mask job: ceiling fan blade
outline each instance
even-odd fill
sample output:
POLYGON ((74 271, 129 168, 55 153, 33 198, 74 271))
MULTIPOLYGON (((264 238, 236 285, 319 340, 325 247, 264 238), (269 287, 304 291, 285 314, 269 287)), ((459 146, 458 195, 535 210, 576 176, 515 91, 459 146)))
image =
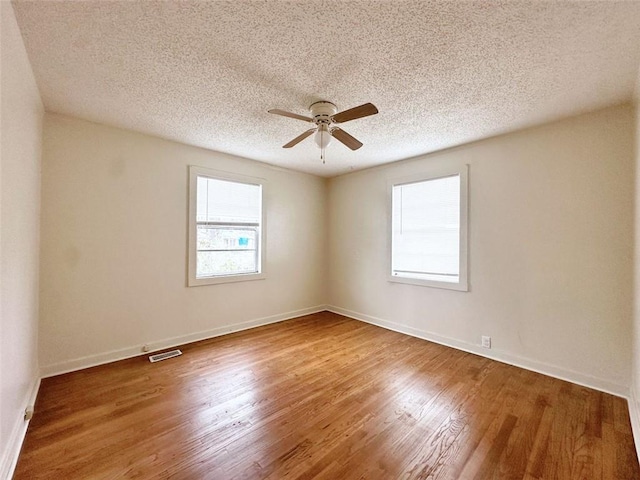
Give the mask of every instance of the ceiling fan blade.
POLYGON ((343 130, 336 127, 331 130, 331 135, 341 142, 346 146, 352 150, 356 150, 363 146, 363 144, 352 136, 343 130))
POLYGON ((372 103, 367 103, 341 112, 340 112, 332 116, 331 119, 334 123, 343 123, 352 120, 372 115, 379 113, 377 109, 372 103))
POLYGON ((290 148, 294 146, 315 132, 316 131, 315 127, 304 132, 283 146, 283 148, 290 148))
POLYGON ((308 122, 313 122, 313 118, 307 117, 293 113, 278 109, 270 109, 272 110, 268 110, 268 113, 279 115, 291 118, 302 120, 308 122))

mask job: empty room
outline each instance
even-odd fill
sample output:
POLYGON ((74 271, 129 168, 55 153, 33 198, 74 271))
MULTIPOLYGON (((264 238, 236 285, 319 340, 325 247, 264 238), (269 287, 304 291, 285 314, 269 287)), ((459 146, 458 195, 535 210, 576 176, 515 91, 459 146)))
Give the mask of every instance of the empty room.
POLYGON ((1 0, 0 55, 0 479, 255 479, 640 480, 637 447, 640 437, 640 3, 633 1, 151 1, 1 0))

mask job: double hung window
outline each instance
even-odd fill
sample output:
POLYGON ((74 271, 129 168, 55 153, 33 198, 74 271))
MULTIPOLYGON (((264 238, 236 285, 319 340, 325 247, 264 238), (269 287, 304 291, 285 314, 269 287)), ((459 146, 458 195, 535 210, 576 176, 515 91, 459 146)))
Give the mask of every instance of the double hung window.
POLYGON ((189 243, 189 285, 197 285, 264 278, 263 266, 264 248, 262 194, 263 184, 260 179, 254 179, 221 173, 199 167, 190 167, 190 220, 189 243))
POLYGON ((467 276, 467 166, 461 168, 449 169, 404 179, 391 183, 391 264, 390 281, 407 283, 466 291, 468 287, 467 276))

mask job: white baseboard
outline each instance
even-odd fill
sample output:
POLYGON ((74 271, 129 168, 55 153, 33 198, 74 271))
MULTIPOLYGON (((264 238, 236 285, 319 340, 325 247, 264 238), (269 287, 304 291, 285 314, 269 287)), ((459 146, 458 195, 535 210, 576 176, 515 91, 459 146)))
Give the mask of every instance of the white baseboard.
MULTIPOLYGON (((2 447, 0 462, 0 479, 11 479, 14 473, 23 442, 26 434, 29 421, 23 420, 23 412, 17 412, 17 417, 9 437, 8 444, 2 447)), ((34 379, 30 388, 22 403, 24 407, 36 405, 35 404, 40 384, 40 378, 34 379)))
POLYGON ((628 397, 628 404, 630 420, 638 458, 640 458, 640 412, 639 408, 638 399, 636 395, 636 389, 632 387, 630 393, 628 397))
MULTIPOLYGON (((325 305, 312 307, 256 319, 232 325, 228 325, 208 330, 166 339, 148 343, 151 351, 145 354, 219 336, 286 320, 327 310, 325 305)), ((112 362, 141 355, 140 345, 125 348, 65 361, 41 367, 41 377, 45 378, 112 362)))
POLYGON ((495 350, 488 350, 476 345, 462 341, 375 317, 334 306, 328 305, 326 309, 332 312, 401 333, 409 335, 477 355, 570 382, 622 397, 627 398, 629 393, 628 387, 606 380, 530 359, 495 350))

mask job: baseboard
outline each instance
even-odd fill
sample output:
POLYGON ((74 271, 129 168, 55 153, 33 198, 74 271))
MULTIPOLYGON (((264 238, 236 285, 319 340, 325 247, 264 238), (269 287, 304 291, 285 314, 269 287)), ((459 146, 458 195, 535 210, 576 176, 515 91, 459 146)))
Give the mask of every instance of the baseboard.
POLYGON ((640 460, 640 413, 638 401, 635 388, 631 388, 631 390, 628 399, 628 403, 629 413, 633 436, 637 454, 637 455, 640 460))
MULTIPOLYGON (((320 305, 303 309, 255 319, 237 324, 224 326, 216 328, 148 343, 151 352, 153 352, 223 335, 283 321, 327 310, 325 305, 320 305)), ((45 378, 83 369, 141 355, 140 344, 125 348, 57 363, 41 367, 41 377, 45 378)))
POLYGON ((375 317, 334 306, 328 305, 326 310, 371 324, 453 348, 532 371, 611 394, 622 397, 627 398, 629 391, 628 387, 606 380, 530 359, 513 355, 508 353, 485 349, 479 346, 462 341, 375 317))
MULTIPOLYGON (((9 437, 9 441, 2 449, 0 461, 0 479, 11 479, 14 473, 23 442, 26 434, 29 422, 23 419, 22 412, 17 412, 17 417, 9 437)), ((38 394, 41 379, 37 378, 33 381, 29 391, 23 401, 24 408, 34 405, 38 394)))

